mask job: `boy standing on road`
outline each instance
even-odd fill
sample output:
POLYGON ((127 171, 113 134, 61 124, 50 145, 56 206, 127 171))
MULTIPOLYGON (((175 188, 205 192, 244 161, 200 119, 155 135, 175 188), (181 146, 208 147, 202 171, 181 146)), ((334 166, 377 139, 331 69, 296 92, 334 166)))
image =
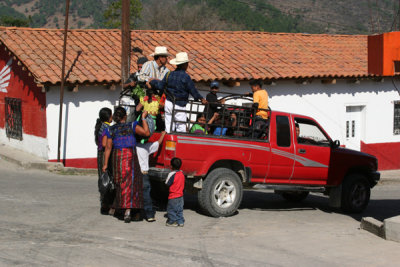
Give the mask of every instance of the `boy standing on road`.
POLYGON ((169 173, 167 178, 166 183, 169 187, 169 194, 167 208, 167 218, 166 226, 183 227, 184 225, 183 208, 184 204, 183 193, 185 181, 185 177, 183 173, 180 169, 182 163, 179 158, 172 158, 171 163, 172 169, 173 171, 169 173))

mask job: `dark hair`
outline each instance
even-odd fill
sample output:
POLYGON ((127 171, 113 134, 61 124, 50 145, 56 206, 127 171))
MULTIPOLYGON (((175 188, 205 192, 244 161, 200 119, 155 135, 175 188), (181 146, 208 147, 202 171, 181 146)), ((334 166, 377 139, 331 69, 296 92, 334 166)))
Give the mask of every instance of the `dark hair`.
POLYGON ((296 121, 295 124, 295 128, 299 128, 299 125, 296 121))
POLYGON ((107 122, 110 118, 112 114, 112 110, 108 108, 104 107, 99 112, 99 117, 96 122, 94 134, 95 138, 95 142, 97 146, 98 144, 98 136, 102 123, 107 122))
POLYGON ((117 107, 116 107, 113 115, 113 119, 116 123, 120 123, 123 118, 127 115, 126 112, 126 111, 123 107, 119 106, 117 107))
POLYGON ((251 87, 252 86, 257 86, 262 87, 262 80, 260 79, 251 79, 249 83, 251 87))
POLYGON ((171 165, 173 170, 179 170, 181 167, 182 163, 181 159, 175 157, 171 159, 171 165))
POLYGON ((196 118, 196 122, 201 118, 203 117, 206 118, 206 115, 203 113, 199 113, 201 114, 198 114, 196 118))
POLYGON ((146 91, 146 95, 148 98, 147 102, 150 103, 152 102, 152 97, 154 93, 155 92, 151 89, 147 89, 146 91))
POLYGON ((143 64, 148 61, 147 57, 139 57, 137 60, 137 64, 143 64))
POLYGON ((159 59, 160 55, 155 55, 154 58, 155 61, 159 59))

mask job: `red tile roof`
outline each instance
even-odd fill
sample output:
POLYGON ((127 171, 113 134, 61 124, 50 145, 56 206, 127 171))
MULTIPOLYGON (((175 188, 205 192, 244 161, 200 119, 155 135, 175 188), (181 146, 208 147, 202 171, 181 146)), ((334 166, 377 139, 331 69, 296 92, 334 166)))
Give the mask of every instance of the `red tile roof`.
MULTIPOLYGON (((136 46, 142 48, 145 55, 151 54, 157 45, 167 46, 171 54, 183 51, 187 52, 192 60, 189 69, 189 73, 194 81, 225 80, 245 80, 253 78, 270 79, 279 79, 337 77, 362 77, 369 76, 367 62, 367 36, 359 35, 337 35, 285 33, 245 32, 232 32, 210 31, 203 32, 189 31, 142 31, 136 30, 131 32, 132 47, 136 46)), ((120 82, 120 30, 71 30, 68 35, 66 70, 68 70, 79 51, 83 52, 69 77, 69 83, 101 83, 120 82)), ((41 29, 6 27, 0 27, 0 40, 33 74, 39 82, 54 84, 60 82, 63 39, 63 31, 58 29, 41 29)), ((137 55, 132 55, 132 64, 136 61, 137 55)))

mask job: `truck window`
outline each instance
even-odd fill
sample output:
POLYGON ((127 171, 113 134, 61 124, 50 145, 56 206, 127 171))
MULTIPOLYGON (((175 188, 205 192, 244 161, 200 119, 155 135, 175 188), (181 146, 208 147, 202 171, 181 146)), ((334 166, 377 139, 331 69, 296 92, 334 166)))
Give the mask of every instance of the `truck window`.
POLYGON ((277 141, 277 145, 281 147, 290 147, 291 143, 290 138, 290 131, 289 120, 287 116, 276 116, 276 125, 277 133, 276 131, 277 141))
POLYGON ((329 140, 317 125, 313 121, 305 119, 299 118, 295 118, 295 122, 297 142, 299 144, 309 145, 322 146, 329 146, 329 140))

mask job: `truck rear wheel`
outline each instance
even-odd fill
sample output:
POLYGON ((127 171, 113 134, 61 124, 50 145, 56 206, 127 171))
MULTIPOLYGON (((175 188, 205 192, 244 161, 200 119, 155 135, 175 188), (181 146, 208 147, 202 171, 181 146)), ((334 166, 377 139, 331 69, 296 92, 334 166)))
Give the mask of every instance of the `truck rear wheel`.
POLYGON ((341 207, 343 211, 353 213, 359 213, 363 211, 369 203, 370 197, 370 186, 368 181, 366 177, 362 175, 358 174, 351 174, 345 178, 342 188, 342 194, 341 207))
POLYGON ((300 202, 304 200, 309 194, 309 192, 307 191, 285 191, 281 193, 281 196, 286 200, 292 202, 300 202))
POLYGON ((233 215, 237 210, 242 200, 243 193, 243 189, 241 181, 238 175, 232 170, 224 168, 217 168, 209 173, 203 183, 203 187, 198 193, 198 200, 200 206, 205 213, 213 217, 225 217, 233 215))

